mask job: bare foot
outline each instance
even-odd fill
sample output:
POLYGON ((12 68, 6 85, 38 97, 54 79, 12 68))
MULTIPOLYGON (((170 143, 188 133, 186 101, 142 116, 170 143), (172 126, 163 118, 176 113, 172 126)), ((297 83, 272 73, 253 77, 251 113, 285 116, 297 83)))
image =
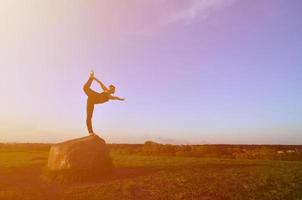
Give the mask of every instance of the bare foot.
POLYGON ((89 133, 90 136, 99 136, 95 133, 89 133))

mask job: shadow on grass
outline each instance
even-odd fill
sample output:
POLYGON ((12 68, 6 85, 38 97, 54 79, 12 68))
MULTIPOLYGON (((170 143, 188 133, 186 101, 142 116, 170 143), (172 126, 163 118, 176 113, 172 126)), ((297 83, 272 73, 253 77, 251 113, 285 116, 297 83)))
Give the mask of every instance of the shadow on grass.
POLYGON ((26 187, 32 184, 42 186, 43 184, 52 185, 57 183, 64 184, 69 184, 76 183, 74 184, 85 183, 104 183, 118 180, 131 179, 142 176, 148 176, 161 171, 167 171, 171 172, 176 171, 191 171, 224 170, 245 168, 264 167, 268 167, 267 165, 258 163, 257 164, 253 163, 246 164, 238 163, 225 163, 217 163, 195 164, 191 163, 190 165, 166 166, 157 165, 145 167, 121 167, 115 168, 111 173, 101 174, 96 173, 96 171, 89 171, 88 175, 81 172, 64 172, 61 174, 52 174, 48 172, 46 168, 40 165, 36 165, 25 167, 8 170, 0 170, 0 185, 5 186, 12 187, 10 186, 19 187, 26 187))
POLYGON ((59 177, 56 182, 66 184, 80 184, 84 183, 87 184, 93 183, 91 184, 98 183, 107 183, 113 181, 121 180, 130 179, 136 178, 142 176, 148 176, 162 171, 169 172, 181 171, 186 173, 185 171, 191 172, 192 171, 204 171, 202 172, 211 171, 218 171, 238 169, 259 167, 263 167, 263 164, 226 164, 208 163, 210 164, 198 165, 192 165, 172 166, 168 166, 138 167, 122 167, 116 168, 110 173, 97 175, 93 172, 91 172, 87 175, 80 172, 74 172, 70 174, 63 174, 63 178, 59 177))
POLYGON ((112 174, 106 177, 104 177, 103 181, 107 181, 118 180, 135 178, 136 177, 149 175, 157 172, 159 169, 148 167, 124 167, 120 168, 115 168, 112 174))
POLYGON ((111 172, 101 173, 100 173, 96 170, 74 171, 63 171, 55 172, 49 171, 46 169, 42 170, 41 177, 41 179, 45 182, 49 183, 70 184, 93 183, 102 183, 114 181, 118 180, 129 179, 135 178, 141 176, 145 176, 149 175, 158 171, 158 169, 145 167, 122 167, 120 168, 114 168, 111 172))

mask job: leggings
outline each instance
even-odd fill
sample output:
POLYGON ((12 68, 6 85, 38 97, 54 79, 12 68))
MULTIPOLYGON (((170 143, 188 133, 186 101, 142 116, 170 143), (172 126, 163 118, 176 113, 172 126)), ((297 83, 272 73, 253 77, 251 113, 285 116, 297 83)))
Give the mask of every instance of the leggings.
POLYGON ((98 93, 97 93, 90 88, 91 85, 93 81, 93 77, 90 77, 86 83, 85 84, 83 88, 83 89, 85 93, 88 97, 87 99, 87 103, 86 114, 87 112, 86 121, 87 128, 89 132, 90 133, 94 133, 92 126, 92 119, 94 108, 94 100, 98 93))

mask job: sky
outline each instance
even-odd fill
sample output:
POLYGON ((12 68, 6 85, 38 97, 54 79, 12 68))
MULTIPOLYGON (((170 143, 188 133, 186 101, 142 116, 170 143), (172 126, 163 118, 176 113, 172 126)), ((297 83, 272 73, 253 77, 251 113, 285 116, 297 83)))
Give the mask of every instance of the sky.
MULTIPOLYGON (((92 68, 95 72, 95 76, 108 85, 113 83, 116 87, 116 95, 125 98, 124 102, 112 101, 95 107, 93 122, 95 132, 110 143, 142 143, 148 140, 164 143, 181 144, 302 144, 302 2, 298 0, 186 0, 98 0, 0 0, 0 142, 57 142, 87 135, 86 124, 86 97, 82 89, 92 68)), ((100 92, 100 87, 94 83, 93 89, 100 92)))

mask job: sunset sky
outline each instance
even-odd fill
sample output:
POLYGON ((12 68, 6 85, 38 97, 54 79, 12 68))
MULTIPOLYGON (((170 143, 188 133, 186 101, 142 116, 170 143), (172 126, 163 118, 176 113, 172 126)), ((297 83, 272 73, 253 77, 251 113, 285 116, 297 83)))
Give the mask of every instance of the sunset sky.
MULTIPOLYGON (((207 143, 284 144, 302 144, 302 1, 298 0, 168 0, 26 0, 0 0, 0 142, 56 142, 86 135, 86 97, 82 89, 91 68, 95 71, 96 76, 106 84, 114 84, 117 89, 116 95, 127 99, 123 102, 114 101, 95 107, 93 122, 95 131, 109 143, 142 143, 148 139, 164 143, 186 144, 207 143)), ((98 85, 94 84, 93 89, 100 90, 98 85)))

